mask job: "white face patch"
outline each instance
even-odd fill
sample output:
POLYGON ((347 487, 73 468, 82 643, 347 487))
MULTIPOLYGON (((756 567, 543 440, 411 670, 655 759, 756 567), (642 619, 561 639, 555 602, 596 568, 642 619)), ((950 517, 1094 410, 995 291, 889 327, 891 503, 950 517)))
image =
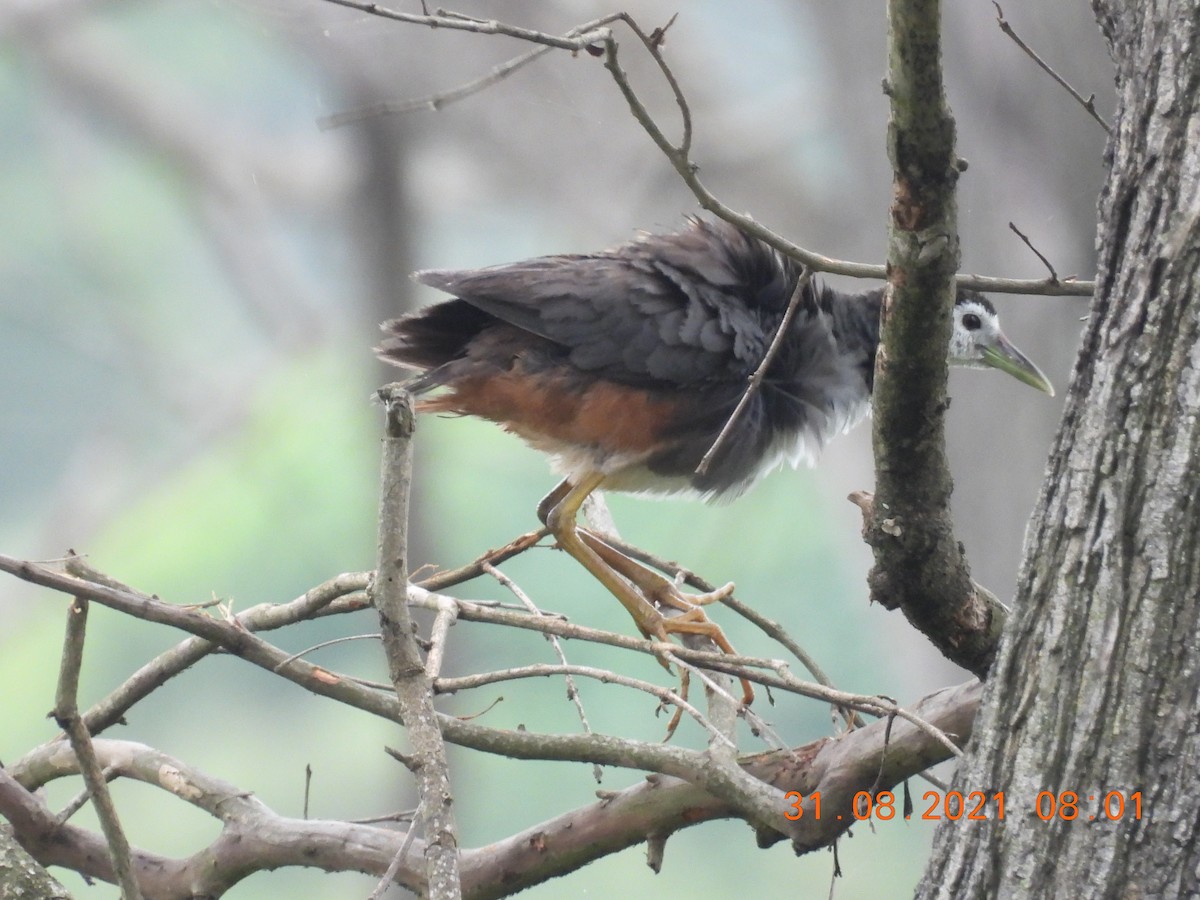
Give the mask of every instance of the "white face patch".
POLYGON ((983 360, 983 347, 997 345, 1001 338, 998 316, 993 308, 976 300, 966 300, 955 305, 953 327, 949 348, 949 360, 952 365, 973 368, 989 368, 983 360))

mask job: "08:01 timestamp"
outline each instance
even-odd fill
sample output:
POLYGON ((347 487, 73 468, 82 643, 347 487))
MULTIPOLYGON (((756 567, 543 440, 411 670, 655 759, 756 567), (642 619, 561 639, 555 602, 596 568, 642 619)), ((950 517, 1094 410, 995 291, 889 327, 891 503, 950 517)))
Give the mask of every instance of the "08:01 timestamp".
MULTIPOLYGON (((1142 795, 1140 791, 1129 793, 1110 791, 1101 795, 1082 795, 1073 791, 1054 792, 1042 791, 1036 795, 1033 812, 1043 821, 1104 820, 1116 821, 1128 817, 1135 820, 1142 819, 1142 795)), ((919 818, 925 820, 963 820, 970 821, 1003 820, 1005 816, 1005 795, 1003 791, 988 794, 980 791, 964 793, 957 791, 942 792, 930 790, 921 795, 929 804, 919 818)), ((854 795, 851 818, 861 821, 872 819, 886 821, 897 817, 895 794, 890 791, 871 792, 860 791, 854 795)), ((806 814, 821 820, 821 795, 819 791, 806 795, 791 790, 785 796, 791 805, 784 817, 796 821, 806 814)), ((900 814, 902 819, 911 819, 912 815, 900 814)))

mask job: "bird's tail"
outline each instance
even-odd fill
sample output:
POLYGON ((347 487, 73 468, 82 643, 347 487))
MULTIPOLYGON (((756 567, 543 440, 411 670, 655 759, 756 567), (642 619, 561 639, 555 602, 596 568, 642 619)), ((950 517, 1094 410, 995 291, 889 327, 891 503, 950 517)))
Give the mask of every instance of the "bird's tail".
POLYGON ((460 299, 431 306, 412 314, 385 322, 380 326, 386 335, 375 351, 382 360, 395 365, 416 370, 419 374, 408 383, 409 390, 418 394, 432 389, 444 383, 442 375, 446 366, 464 356, 467 346, 492 319, 486 314, 460 299))

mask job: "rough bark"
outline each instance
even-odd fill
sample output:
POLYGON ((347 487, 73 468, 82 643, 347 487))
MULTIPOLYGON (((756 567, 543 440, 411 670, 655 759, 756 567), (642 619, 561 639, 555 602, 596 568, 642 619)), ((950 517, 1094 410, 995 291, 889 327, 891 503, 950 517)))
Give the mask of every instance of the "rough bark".
POLYGON ((936 0, 892 0, 889 4, 889 64, 886 88, 893 109, 888 130, 888 150, 894 176, 888 251, 889 291, 884 301, 881 342, 876 359, 873 433, 876 463, 876 495, 865 533, 876 557, 869 580, 872 599, 890 609, 898 608, 946 657, 982 677, 992 662, 1004 611, 985 593, 974 590, 963 548, 954 536, 950 507, 952 481, 945 449, 944 422, 947 407, 947 356, 959 253, 955 188, 960 166, 955 151, 955 126, 943 89, 940 38, 941 3, 936 0))
POLYGON ((1098 284, 1061 427, 1029 538, 1015 610, 989 682, 972 746, 956 780, 959 788, 1006 792, 1005 820, 944 823, 918 896, 926 898, 1167 898, 1200 896, 1197 848, 1200 799, 1193 782, 1200 755, 1200 644, 1200 339, 1200 24, 1197 2, 1126 3, 1098 0, 1093 4, 1117 65, 1118 122, 1110 153, 1111 174, 1101 197, 1098 284), (1055 797, 1056 814, 1044 823, 1035 812, 1041 791, 1079 795, 1078 819, 1064 821, 1062 797, 1055 797), (1102 805, 1111 791, 1125 798, 1124 814, 1109 818, 1102 805), (1141 818, 1136 820, 1132 792, 1140 792, 1141 818))
POLYGON ((408 510, 412 468, 412 437, 416 422, 412 399, 401 384, 392 384, 378 390, 385 410, 379 527, 378 565, 372 595, 379 614, 384 649, 412 751, 411 757, 394 752, 411 770, 416 780, 420 803, 411 827, 422 825, 427 839, 425 854, 427 885, 424 893, 432 900, 458 900, 461 896, 458 841, 448 763, 433 698, 432 685, 421 658, 410 615, 407 596, 408 574, 407 554, 408 510))
POLYGON ((30 854, 19 845, 7 828, 0 827, 0 898, 38 897, 44 900, 69 900, 70 894, 30 854))

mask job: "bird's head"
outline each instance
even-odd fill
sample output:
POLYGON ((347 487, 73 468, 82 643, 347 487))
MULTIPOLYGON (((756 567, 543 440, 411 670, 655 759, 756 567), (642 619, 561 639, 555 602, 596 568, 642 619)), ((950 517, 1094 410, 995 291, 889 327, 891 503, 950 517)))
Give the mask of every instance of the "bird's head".
POLYGON ((970 291, 960 290, 955 304, 953 328, 950 344, 949 361, 953 365, 975 368, 992 368, 1000 370, 1037 389, 1054 397, 1054 388, 1040 369, 1010 342, 1001 331, 997 313, 993 305, 983 295, 970 291))

